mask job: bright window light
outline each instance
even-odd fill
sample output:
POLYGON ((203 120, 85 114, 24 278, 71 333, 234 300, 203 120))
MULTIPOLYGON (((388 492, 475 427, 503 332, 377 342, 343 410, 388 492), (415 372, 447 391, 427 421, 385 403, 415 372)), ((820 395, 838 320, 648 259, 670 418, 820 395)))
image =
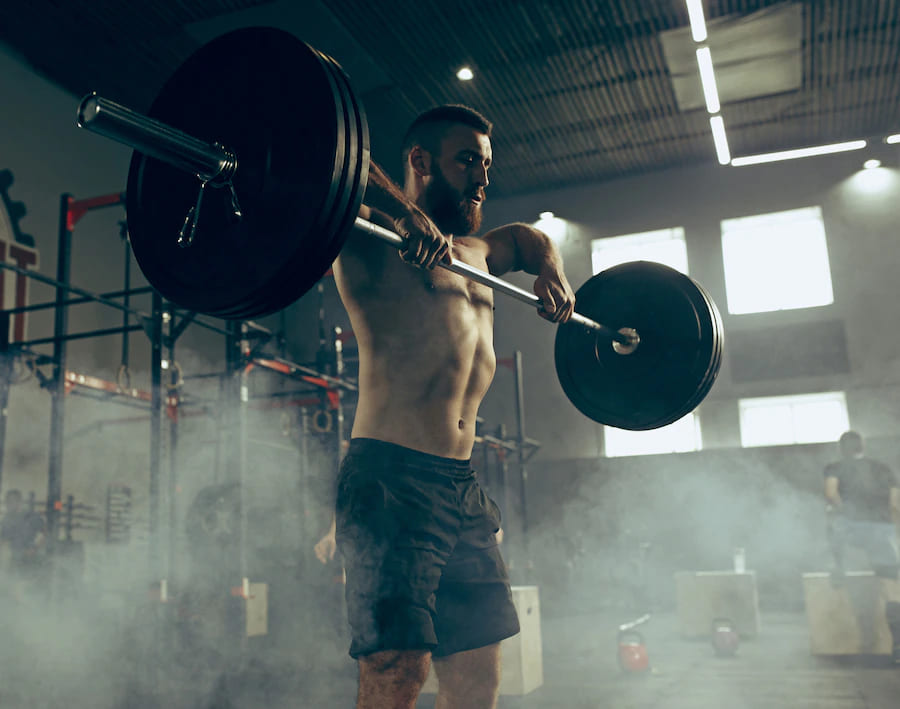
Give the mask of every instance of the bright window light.
POLYGON ((700 76, 708 112, 712 114, 717 114, 720 110, 720 104, 710 51, 709 47, 702 47, 696 50, 696 53, 700 76))
POLYGON ((777 152, 734 158, 731 163, 734 166, 744 166, 778 161, 808 157, 855 150, 865 148, 867 144, 865 140, 859 140, 840 143, 830 144, 777 152))
POLYGON ((456 74, 457 78, 463 81, 469 81, 474 78, 474 74, 471 68, 466 66, 459 69, 456 74))
POLYGON ((724 126, 724 122, 722 116, 713 116, 709 118, 718 160, 721 165, 728 165, 731 159, 730 152, 724 126))
POLYGON ((728 310, 732 315, 822 306, 833 303, 833 294, 825 231, 820 206, 721 221, 722 243, 728 310))
POLYGON ((693 40, 696 42, 702 42, 706 40, 707 36, 707 31, 704 16, 702 0, 686 0, 693 40))
POLYGON ((662 454, 702 450, 702 439, 699 420, 693 412, 670 424, 663 427, 646 431, 633 431, 603 426, 605 455, 609 457, 662 454))
POLYGON ((662 263, 688 275, 687 252, 683 227, 676 227, 661 230, 595 239, 591 241, 593 275, 622 263, 641 260, 662 263))
POLYGON ((739 403, 741 440, 744 447, 799 444, 833 441, 850 428, 844 392, 827 392, 817 394, 741 399, 739 403))

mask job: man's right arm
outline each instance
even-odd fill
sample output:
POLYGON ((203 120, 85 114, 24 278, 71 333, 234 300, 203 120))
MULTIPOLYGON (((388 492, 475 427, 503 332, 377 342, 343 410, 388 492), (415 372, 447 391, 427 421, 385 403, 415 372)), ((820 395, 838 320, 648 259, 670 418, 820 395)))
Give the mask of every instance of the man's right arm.
POLYGON ((839 508, 842 503, 840 492, 839 478, 831 472, 830 468, 826 468, 825 475, 825 488, 824 493, 827 501, 833 508, 839 508))

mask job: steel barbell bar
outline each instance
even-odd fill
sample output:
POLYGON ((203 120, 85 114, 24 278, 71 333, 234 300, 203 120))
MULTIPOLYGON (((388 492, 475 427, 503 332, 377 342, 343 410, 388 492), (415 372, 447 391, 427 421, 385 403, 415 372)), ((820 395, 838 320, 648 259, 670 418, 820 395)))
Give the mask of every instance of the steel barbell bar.
MULTIPOLYGON (((181 170, 196 175, 202 184, 213 181, 228 183, 237 171, 239 163, 235 153, 221 144, 205 142, 178 129, 100 96, 94 92, 84 97, 77 110, 77 123, 79 127, 119 142, 181 170)), ((496 276, 451 257, 449 262, 442 261, 437 264, 445 269, 503 293, 540 310, 543 305, 539 297, 496 276)), ((631 328, 613 329, 574 311, 569 322, 579 325, 611 340, 615 351, 620 354, 631 354, 640 342, 640 334, 631 328)), ((407 242, 399 234, 357 216, 352 227, 402 250, 407 242)), ((200 215, 196 213, 191 215, 195 224, 200 215)))

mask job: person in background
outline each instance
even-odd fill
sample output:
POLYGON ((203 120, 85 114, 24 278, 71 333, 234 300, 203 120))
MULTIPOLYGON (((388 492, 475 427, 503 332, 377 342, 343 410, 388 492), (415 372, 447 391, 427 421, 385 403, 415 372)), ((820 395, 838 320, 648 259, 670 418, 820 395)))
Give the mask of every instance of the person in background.
MULTIPOLYGON (((824 471, 826 508, 829 519, 829 536, 836 563, 835 579, 840 586, 846 567, 846 554, 854 550, 863 553, 872 569, 883 582, 872 585, 847 584, 859 623, 863 653, 871 653, 876 642, 874 609, 880 605, 882 588, 887 592, 898 590, 898 574, 900 567, 895 521, 900 518, 900 484, 896 475, 886 464, 865 455, 862 436, 854 431, 847 431, 839 438, 840 459, 827 465, 824 471)), ((885 599, 887 618, 893 639, 892 661, 900 665, 900 603, 885 599)))

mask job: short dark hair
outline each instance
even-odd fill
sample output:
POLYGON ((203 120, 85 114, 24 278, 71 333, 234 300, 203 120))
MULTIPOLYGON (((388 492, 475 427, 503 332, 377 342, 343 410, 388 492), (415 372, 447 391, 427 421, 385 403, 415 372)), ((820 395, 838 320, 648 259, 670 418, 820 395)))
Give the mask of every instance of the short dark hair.
POLYGON ((863 448, 863 442, 862 437, 858 432, 850 430, 845 432, 840 436, 839 443, 841 449, 850 452, 861 452, 863 448))
POLYGON ((490 137, 493 125, 485 116, 468 106, 457 104, 447 104, 435 107, 420 114, 409 127, 404 137, 402 147, 402 161, 405 166, 410 152, 415 145, 419 145, 432 154, 436 154, 439 149, 441 140, 450 126, 460 124, 468 126, 490 137))

